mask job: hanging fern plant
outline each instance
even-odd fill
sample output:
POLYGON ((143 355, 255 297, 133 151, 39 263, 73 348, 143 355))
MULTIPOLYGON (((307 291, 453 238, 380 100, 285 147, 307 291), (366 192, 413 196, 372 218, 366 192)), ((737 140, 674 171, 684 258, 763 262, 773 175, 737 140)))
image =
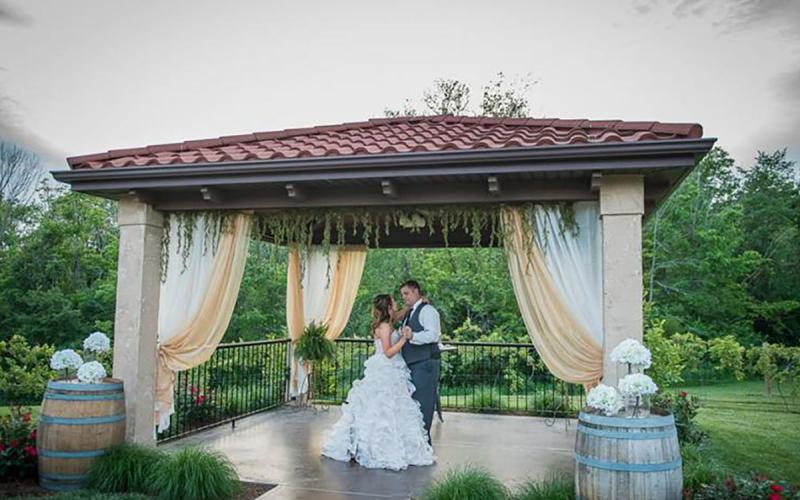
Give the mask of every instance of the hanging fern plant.
POLYGON ((302 334, 295 344, 294 349, 294 356, 298 359, 314 362, 320 362, 333 359, 335 355, 335 343, 325 337, 327 327, 323 324, 319 324, 312 321, 305 328, 302 334))

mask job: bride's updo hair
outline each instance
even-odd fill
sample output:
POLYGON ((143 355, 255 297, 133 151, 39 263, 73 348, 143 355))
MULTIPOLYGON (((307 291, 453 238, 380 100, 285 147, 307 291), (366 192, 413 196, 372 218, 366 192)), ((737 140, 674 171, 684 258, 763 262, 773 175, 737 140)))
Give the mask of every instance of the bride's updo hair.
POLYGON ((380 294, 375 296, 373 300, 372 323, 371 327, 373 332, 381 323, 386 322, 391 324, 392 320, 391 315, 389 310, 392 302, 392 297, 388 294, 380 294))

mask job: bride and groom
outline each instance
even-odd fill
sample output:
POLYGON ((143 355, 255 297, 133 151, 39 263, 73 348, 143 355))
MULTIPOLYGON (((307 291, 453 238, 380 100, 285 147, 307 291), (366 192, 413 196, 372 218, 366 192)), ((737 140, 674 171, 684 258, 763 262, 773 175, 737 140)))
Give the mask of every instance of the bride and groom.
POLYGON ((364 377, 354 382, 342 407, 342 415, 331 430, 322 448, 322 455, 341 461, 354 460, 364 467, 402 470, 411 465, 430 465, 435 461, 430 436, 430 432, 437 395, 440 355, 438 346, 441 328, 439 315, 435 308, 424 300, 419 284, 409 279, 400 288, 405 307, 398 311, 391 295, 385 294, 378 295, 373 299, 372 330, 376 351, 365 363, 364 377), (398 329, 393 328, 397 320, 401 323, 398 329))

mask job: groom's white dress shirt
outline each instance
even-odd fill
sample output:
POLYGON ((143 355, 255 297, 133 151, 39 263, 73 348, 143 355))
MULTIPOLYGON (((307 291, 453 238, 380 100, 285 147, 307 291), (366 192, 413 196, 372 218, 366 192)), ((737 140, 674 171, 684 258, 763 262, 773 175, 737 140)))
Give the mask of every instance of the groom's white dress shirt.
MULTIPOLYGON (((420 324, 423 326, 423 331, 415 332, 410 342, 413 344, 420 345, 434 343, 438 343, 441 335, 440 317, 438 312, 434 307, 429 305, 421 310, 419 317, 420 324)), ((406 324, 408 319, 412 316, 417 308, 423 302, 420 298, 412 307, 412 309, 408 315, 404 325, 406 324)))

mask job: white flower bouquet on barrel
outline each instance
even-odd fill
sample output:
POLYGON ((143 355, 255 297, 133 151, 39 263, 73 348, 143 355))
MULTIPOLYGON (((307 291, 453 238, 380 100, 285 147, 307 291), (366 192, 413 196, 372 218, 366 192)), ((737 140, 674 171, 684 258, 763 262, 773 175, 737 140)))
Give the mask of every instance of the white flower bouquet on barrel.
POLYGON ((83 357, 73 349, 60 350, 53 354, 50 361, 50 367, 63 375, 69 381, 74 373, 80 383, 97 383, 106 378, 107 373, 102 363, 97 360, 97 356, 111 350, 111 341, 104 333, 98 331, 89 335, 83 342, 83 357))
POLYGON ((649 376, 644 374, 643 370, 650 367, 652 363, 651 352, 643 345, 635 339, 626 339, 615 347, 611 354, 611 359, 618 364, 618 370, 619 380, 617 388, 601 384, 591 389, 587 396, 587 406, 603 413, 608 416, 617 415, 624 406, 626 416, 633 418, 642 418, 649 415, 649 397, 657 392, 658 387, 649 376))

